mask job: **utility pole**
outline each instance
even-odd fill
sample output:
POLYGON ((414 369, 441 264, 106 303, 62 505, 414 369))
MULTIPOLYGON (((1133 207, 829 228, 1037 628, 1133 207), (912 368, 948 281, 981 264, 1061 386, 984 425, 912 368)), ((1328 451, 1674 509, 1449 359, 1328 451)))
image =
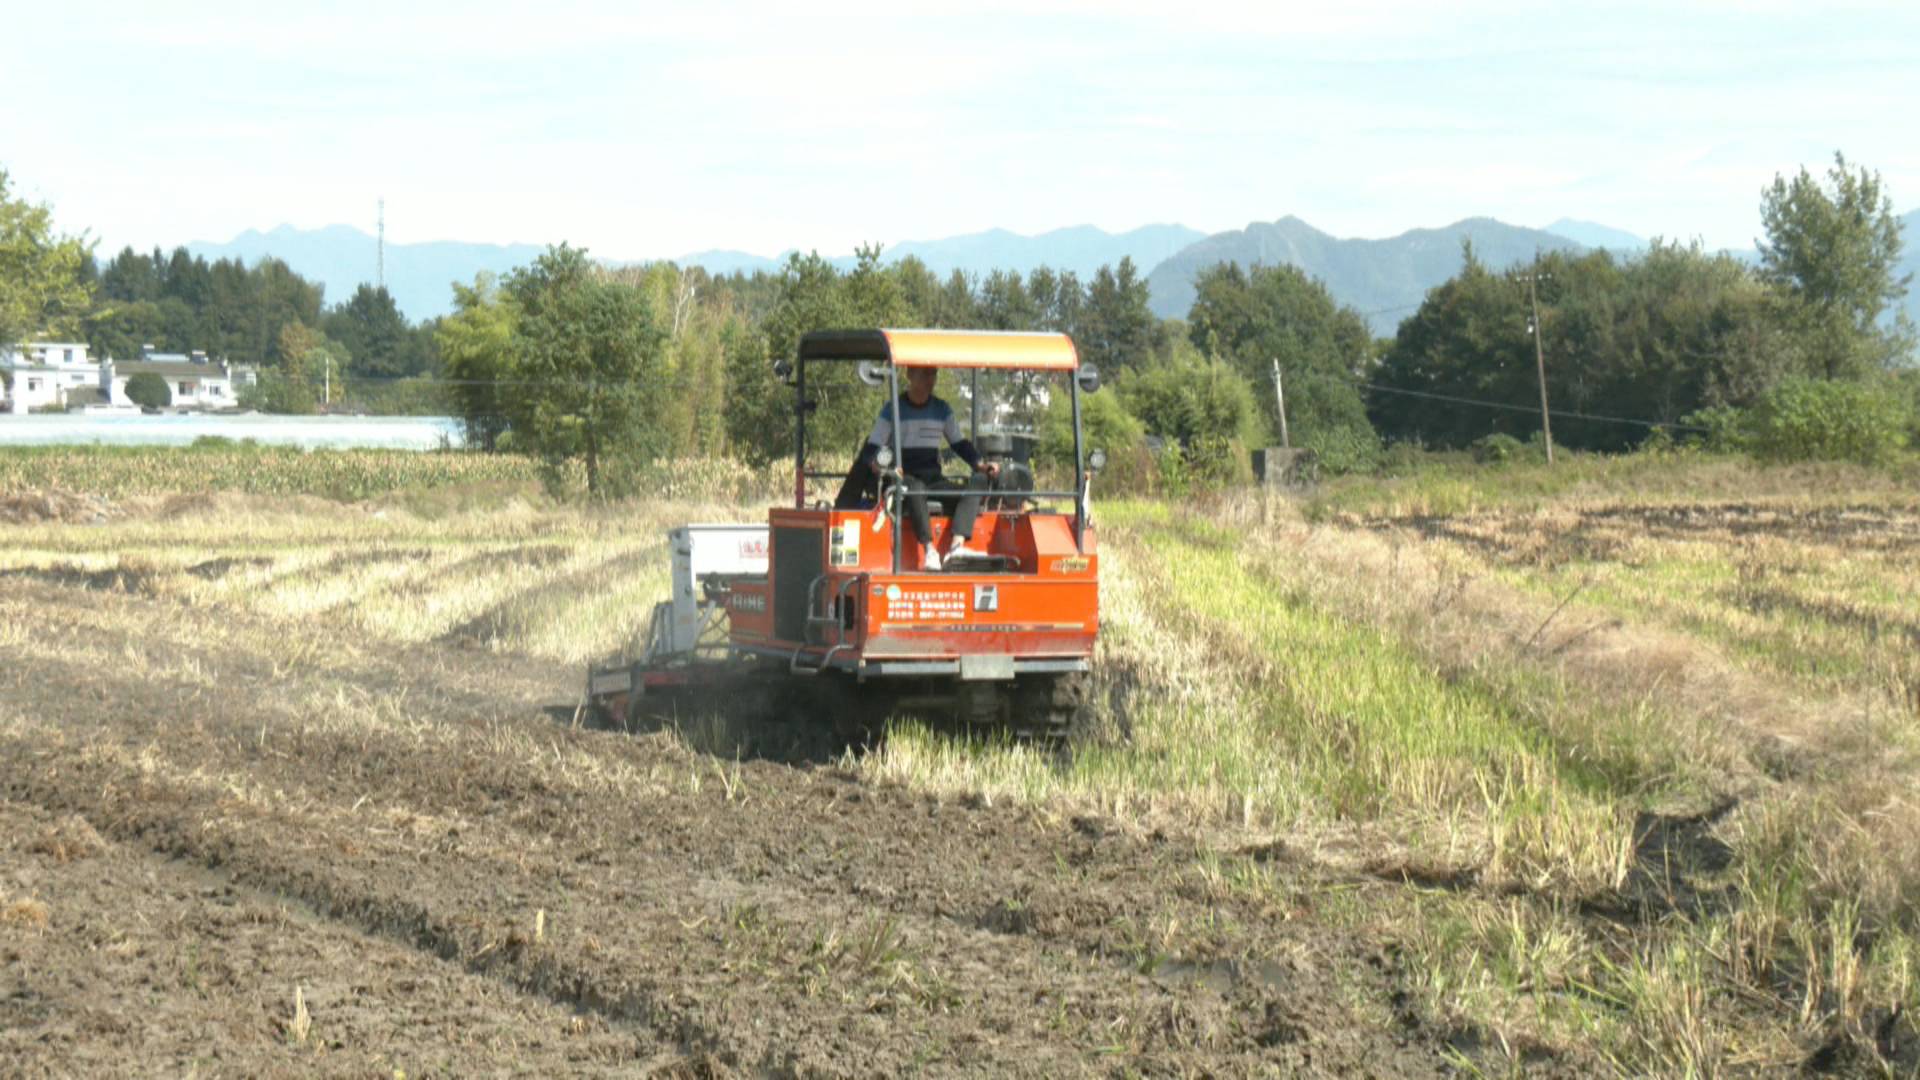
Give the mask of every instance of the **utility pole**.
POLYGON ((1537 270, 1523 276, 1528 285, 1531 310, 1531 329, 1535 346, 1537 374, 1539 387, 1542 417, 1542 429, 1547 463, 1550 467, 1554 461, 1553 441, 1551 432, 1548 396, 1544 368, 1544 356, 1541 335, 1542 328, 1537 298, 1537 280, 1544 278, 1550 280, 1552 276, 1540 274, 1537 270))
POLYGON ((1283 448, 1290 449, 1290 440, 1284 400, 1284 393, 1282 372, 1278 361, 1275 357, 1272 361, 1272 373, 1275 386, 1278 412, 1283 448))
POLYGON ((325 406, 330 409, 331 399, 331 375, 332 357, 331 352, 323 353, 324 366, 323 373, 323 399, 325 406))

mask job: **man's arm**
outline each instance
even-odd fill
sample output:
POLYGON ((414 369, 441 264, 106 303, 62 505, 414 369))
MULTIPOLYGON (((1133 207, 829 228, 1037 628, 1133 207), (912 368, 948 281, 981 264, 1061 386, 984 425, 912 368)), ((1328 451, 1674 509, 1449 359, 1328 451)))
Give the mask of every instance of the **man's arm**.
POLYGON ((893 403, 888 401, 882 408, 867 441, 860 451, 855 467, 865 464, 875 471, 879 471, 875 458, 878 449, 888 444, 892 436, 893 403))
POLYGON ((949 407, 944 426, 945 438, 954 453, 964 461, 975 471, 996 472, 998 467, 992 463, 983 464, 976 447, 961 431, 955 414, 949 407))

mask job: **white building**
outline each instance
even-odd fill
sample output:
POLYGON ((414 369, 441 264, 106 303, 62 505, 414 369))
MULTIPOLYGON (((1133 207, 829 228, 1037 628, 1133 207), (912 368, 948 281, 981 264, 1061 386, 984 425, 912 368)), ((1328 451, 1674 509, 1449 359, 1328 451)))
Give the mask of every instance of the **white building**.
POLYGON ((4 411, 23 414, 36 409, 65 409, 69 395, 99 387, 101 383, 101 365, 88 358, 88 344, 79 342, 30 342, 20 346, 0 346, 0 367, 7 371, 12 387, 6 391, 4 411))
POLYGON ((36 342, 17 347, 0 347, 0 369, 6 370, 13 386, 6 393, 0 411, 22 413, 40 409, 61 410, 71 406, 91 409, 134 407, 124 390, 131 376, 147 371, 160 376, 168 385, 171 407, 220 410, 238 408, 237 389, 257 383, 257 372, 244 365, 237 369, 223 360, 210 360, 205 352, 163 353, 143 345, 141 359, 132 361, 90 360, 86 343, 36 342))
POLYGON ((203 350, 185 354, 156 352, 149 346, 144 348, 142 360, 121 362, 109 359, 101 367, 99 386, 106 395, 108 404, 116 406, 134 404, 126 394, 127 381, 136 374, 149 373, 158 375, 166 381, 170 394, 170 405, 177 408, 229 409, 238 407, 233 369, 225 360, 211 361, 203 350))

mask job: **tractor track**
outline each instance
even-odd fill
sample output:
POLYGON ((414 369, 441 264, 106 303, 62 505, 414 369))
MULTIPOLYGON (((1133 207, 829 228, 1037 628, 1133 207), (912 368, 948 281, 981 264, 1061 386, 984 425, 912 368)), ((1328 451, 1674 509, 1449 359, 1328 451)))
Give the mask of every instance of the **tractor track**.
MULTIPOLYGON (((259 910, 285 905, 331 971, 355 972, 405 952, 447 986, 485 984, 489 1030, 525 1031, 526 1059, 430 1026, 343 1024, 349 1013, 323 994, 313 1004, 311 1039, 289 1039, 290 986, 234 973, 207 1006, 244 999, 274 1018, 220 1035, 208 1073, 292 1072, 330 1053, 334 1065, 450 1061, 455 1071, 524 1071, 552 1052, 571 1070, 638 1068, 692 1073, 887 1074, 916 1070, 1050 1075, 1125 1071, 1424 1075, 1448 1071, 1449 1036, 1410 1012, 1391 945, 1276 912, 1266 900, 1211 896, 1192 875, 1194 843, 1110 825, 873 787, 835 768, 712 759, 660 734, 638 738, 554 724, 543 712, 576 694, 574 673, 538 661, 435 646, 365 647, 330 640, 288 653, 285 637, 339 634, 328 621, 283 622, 112 591, 26 582, 0 603, 19 662, 0 669, 0 809, 36 822, 83 820, 133 873, 211 880, 259 910)), ((9 853, 52 911, 38 941, 55 941, 103 916, 82 888, 34 868, 44 855, 9 853)), ((11 1020, 6 1035, 29 1071, 58 1071, 60 1009, 11 1020)), ((83 1047, 106 1061, 126 1034, 100 1031, 83 1047)), ((401 994, 395 1016, 430 1012, 431 1001, 401 994)), ((1287 867, 1309 889, 1318 870, 1287 867)), ((120 969, 96 957, 102 983, 120 969)))

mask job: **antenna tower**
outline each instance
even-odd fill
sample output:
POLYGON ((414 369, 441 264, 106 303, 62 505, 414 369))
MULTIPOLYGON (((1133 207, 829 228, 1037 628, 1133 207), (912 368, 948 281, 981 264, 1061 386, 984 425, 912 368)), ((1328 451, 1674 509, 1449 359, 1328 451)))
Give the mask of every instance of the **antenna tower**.
POLYGON ((384 199, 382 196, 378 201, 376 265, 376 283, 378 288, 384 290, 384 199))

